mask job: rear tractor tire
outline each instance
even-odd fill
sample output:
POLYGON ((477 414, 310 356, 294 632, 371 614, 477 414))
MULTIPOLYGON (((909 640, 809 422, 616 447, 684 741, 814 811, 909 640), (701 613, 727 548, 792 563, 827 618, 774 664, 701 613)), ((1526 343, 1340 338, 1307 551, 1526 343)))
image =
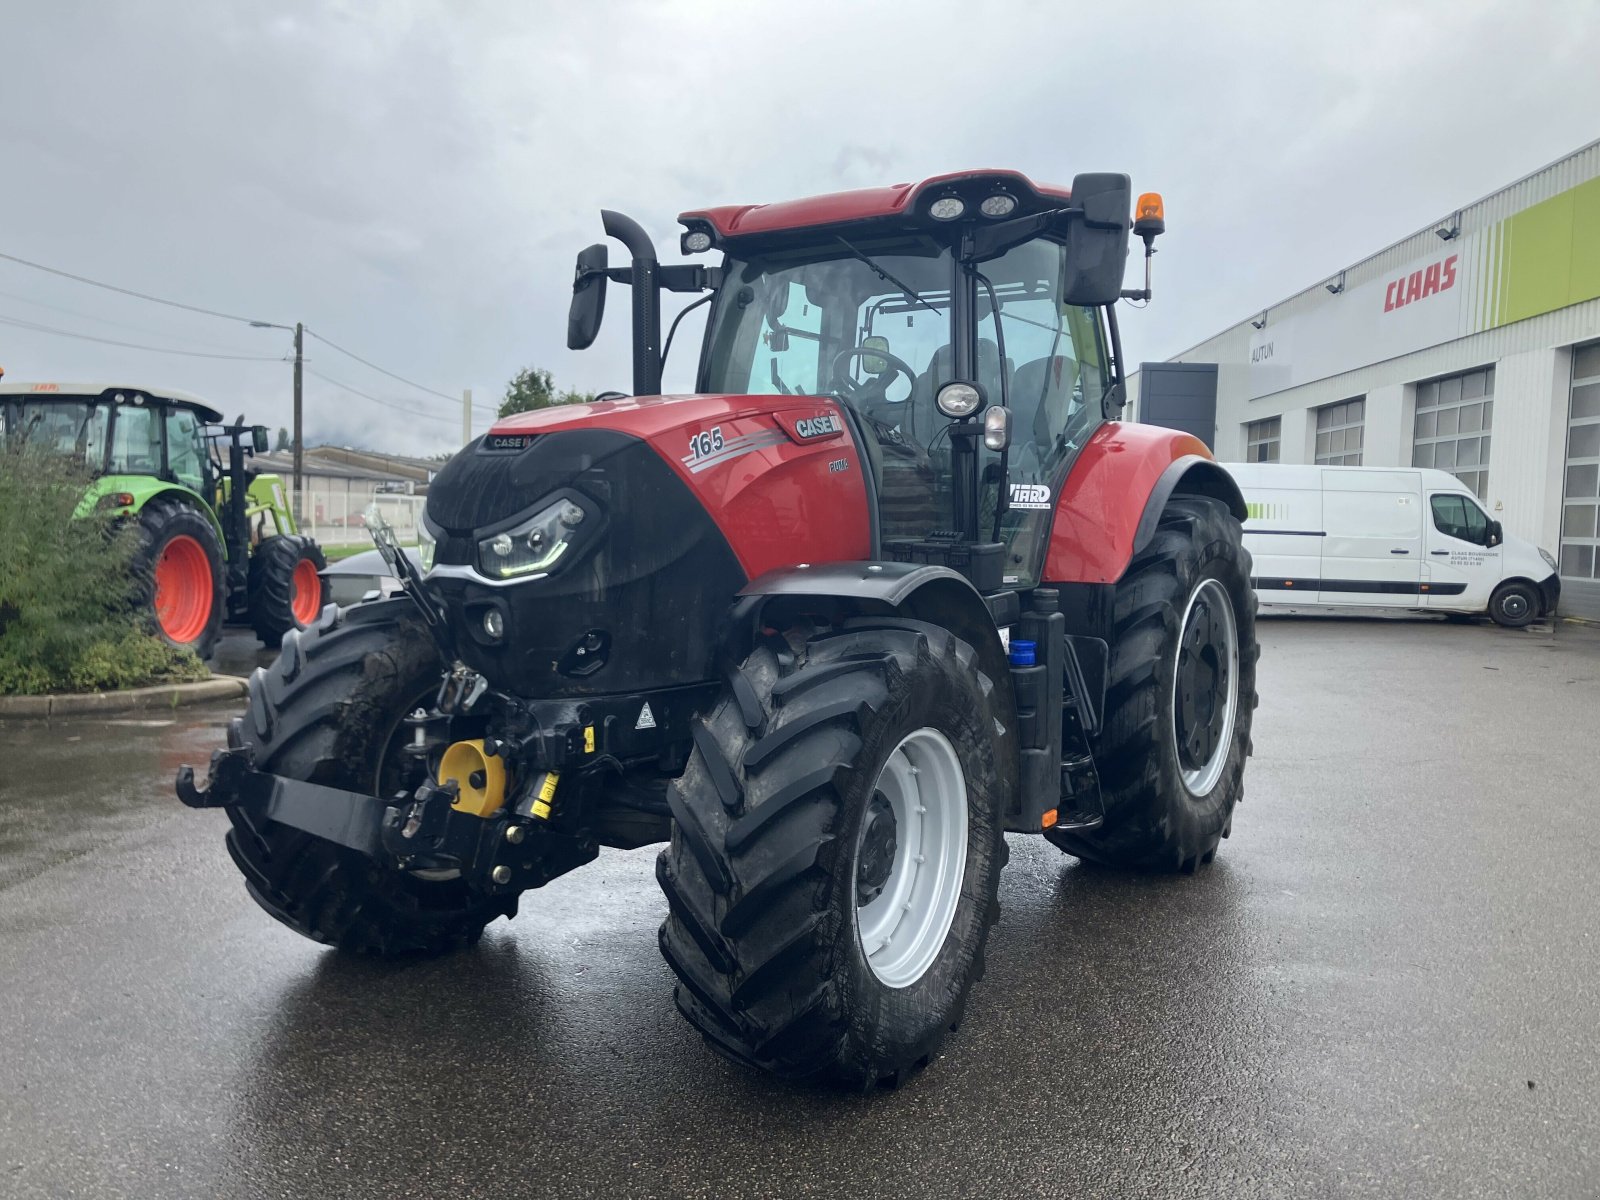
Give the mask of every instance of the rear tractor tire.
POLYGON ((897 1086, 927 1064, 961 1018, 970 987, 982 975, 984 944, 998 913, 997 886, 1005 856, 996 783, 990 682, 979 670, 973 649, 939 626, 875 617, 827 630, 793 654, 786 643, 760 646, 730 675, 723 696, 694 731, 695 749, 682 777, 668 790, 675 828, 656 870, 670 907, 660 934, 661 950, 677 977, 676 1004, 714 1048, 737 1060, 786 1078, 849 1087, 897 1086))
POLYGON ((223 553, 220 539, 208 518, 194 506, 168 497, 156 497, 144 505, 139 514, 140 543, 132 564, 140 585, 140 604, 148 610, 156 633, 174 647, 190 649, 201 659, 210 657, 220 632, 223 614, 223 553))
POLYGON ((1093 750, 1100 774, 1105 816, 1100 828, 1085 832, 1047 831, 1045 836, 1065 852, 1110 866, 1191 873, 1213 861, 1220 839, 1230 835, 1233 809, 1242 800, 1244 762, 1252 751, 1251 726, 1256 702, 1256 600, 1250 584, 1250 556, 1243 546, 1239 522, 1222 502, 1204 497, 1176 496, 1167 503, 1152 541, 1135 556, 1115 589, 1106 710, 1093 750))
POLYGON ((309 538, 291 535, 275 535, 262 540, 250 556, 246 590, 248 619, 260 640, 269 647, 278 647, 289 630, 307 628, 315 621, 323 606, 323 582, 320 572, 326 568, 326 559, 320 548, 309 538))
MULTIPOLYGON (((251 746, 259 770, 296 779, 386 796, 400 788, 405 716, 436 693, 443 665, 410 599, 403 598, 340 610, 329 606, 309 629, 289 631, 276 662, 250 677, 248 712, 230 726, 229 744, 251 746)), ((227 845, 252 897, 270 915, 305 937, 353 953, 387 957, 436 954, 474 943, 489 920, 516 912, 516 900, 490 900, 471 892, 460 878, 426 879, 385 867, 324 839, 271 822, 255 823, 242 810, 231 808, 227 845)))

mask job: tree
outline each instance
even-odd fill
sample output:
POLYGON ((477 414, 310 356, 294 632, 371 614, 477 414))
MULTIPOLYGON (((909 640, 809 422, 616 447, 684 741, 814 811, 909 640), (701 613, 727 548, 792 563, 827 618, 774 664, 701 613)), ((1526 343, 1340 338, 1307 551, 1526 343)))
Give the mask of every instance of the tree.
POLYGON ((291 441, 288 430, 284 427, 280 427, 277 433, 276 443, 274 447, 275 451, 286 451, 291 449, 291 441))
POLYGON ((500 417, 566 404, 591 402, 594 397, 592 393, 584 393, 570 389, 557 393, 551 371, 530 367, 522 370, 508 383, 505 394, 497 412, 500 417))

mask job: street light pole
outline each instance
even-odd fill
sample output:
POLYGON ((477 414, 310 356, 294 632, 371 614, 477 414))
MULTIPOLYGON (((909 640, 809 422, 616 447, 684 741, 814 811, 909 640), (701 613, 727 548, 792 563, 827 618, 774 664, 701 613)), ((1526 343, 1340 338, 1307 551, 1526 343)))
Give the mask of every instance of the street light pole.
MULTIPOLYGON (((294 327, 293 398, 293 477, 291 505, 297 528, 303 521, 303 450, 302 427, 303 377, 303 323, 298 322, 294 327)), ((270 322, 251 320, 248 324, 253 328, 265 329, 290 330, 288 326, 270 322)))
POLYGON ((302 408, 303 398, 303 323, 296 322, 294 343, 295 353, 293 372, 293 477, 294 511, 297 530, 304 522, 302 408))

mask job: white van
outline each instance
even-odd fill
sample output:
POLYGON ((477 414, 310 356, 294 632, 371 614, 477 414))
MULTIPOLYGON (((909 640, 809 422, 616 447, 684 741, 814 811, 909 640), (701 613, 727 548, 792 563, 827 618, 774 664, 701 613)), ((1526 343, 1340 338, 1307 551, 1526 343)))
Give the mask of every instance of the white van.
POLYGON ((1521 538, 1508 536, 1457 478, 1442 470, 1249 463, 1226 465, 1246 497, 1245 545, 1253 555, 1253 583, 1261 604, 1308 606, 1368 606, 1463 614, 1485 614, 1503 626, 1522 627, 1539 617, 1554 614, 1560 593, 1554 557, 1521 538))

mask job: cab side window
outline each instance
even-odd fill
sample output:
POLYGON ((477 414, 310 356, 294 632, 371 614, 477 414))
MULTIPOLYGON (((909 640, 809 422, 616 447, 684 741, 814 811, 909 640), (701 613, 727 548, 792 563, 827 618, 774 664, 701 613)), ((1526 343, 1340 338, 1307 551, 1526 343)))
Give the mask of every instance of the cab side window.
POLYGON ((1430 497, 1434 525, 1439 531, 1449 536, 1479 545, 1488 545, 1488 520, 1482 509, 1462 494, 1441 494, 1430 497))
POLYGON ((111 474, 155 475, 160 473, 162 465, 161 429, 155 412, 150 407, 123 405, 117 410, 112 430, 112 445, 107 468, 111 474))
POLYGON ((188 410, 172 408, 167 410, 165 419, 169 471, 177 481, 198 492, 203 492, 205 476, 205 449, 202 434, 195 414, 188 410))

